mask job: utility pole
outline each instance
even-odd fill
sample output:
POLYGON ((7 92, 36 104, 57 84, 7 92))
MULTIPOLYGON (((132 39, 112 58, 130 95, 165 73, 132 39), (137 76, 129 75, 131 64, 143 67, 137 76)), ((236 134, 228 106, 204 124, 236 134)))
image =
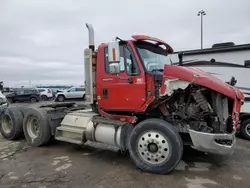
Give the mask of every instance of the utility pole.
POLYGON ((200 10, 197 15, 198 16, 202 17, 201 18, 201 49, 203 49, 203 16, 207 15, 205 14, 207 13, 203 10, 200 10))

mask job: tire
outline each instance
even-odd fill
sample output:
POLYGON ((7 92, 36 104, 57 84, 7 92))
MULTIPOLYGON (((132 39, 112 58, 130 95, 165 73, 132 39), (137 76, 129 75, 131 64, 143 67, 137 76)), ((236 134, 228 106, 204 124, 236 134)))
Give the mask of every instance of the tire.
POLYGON ((7 98, 7 99, 9 103, 9 104, 14 103, 13 99, 11 98, 7 98))
POLYGON ((5 139, 11 140, 15 140, 21 137, 23 137, 23 131, 22 126, 23 120, 23 116, 19 109, 15 107, 9 107, 5 109, 4 110, 0 118, 1 121, 0 126, 0 131, 2 135, 5 139))
POLYGON ((249 140, 250 140, 250 119, 247 119, 243 121, 240 126, 240 132, 243 138, 249 140))
POLYGON ((31 103, 36 103, 37 101, 38 100, 34 97, 31 97, 30 100, 31 103))
POLYGON ((65 96, 63 95, 59 95, 57 98, 58 101, 60 102, 64 102, 65 100, 65 96))
POLYGON ((19 111, 22 113, 23 119, 28 109, 28 107, 20 106, 19 107, 15 107, 19 109, 19 111))
POLYGON ((51 139, 52 135, 51 136, 51 131, 47 117, 47 114, 45 110, 41 108, 29 108, 29 109, 26 113, 23 122, 23 129, 25 137, 28 143, 29 144, 37 147, 42 146, 46 144, 48 144, 51 139), (34 125, 34 123, 37 123, 37 126, 34 125))
POLYGON ((47 101, 48 99, 49 98, 45 95, 42 95, 41 98, 42 101, 47 101))
POLYGON ((141 169, 142 171, 159 174, 166 174, 172 171, 178 164, 181 159, 183 152, 183 144, 181 138, 179 134, 172 125, 167 122, 163 120, 153 118, 151 119, 145 120, 136 125, 131 134, 129 138, 128 145, 130 156, 137 167, 141 169))

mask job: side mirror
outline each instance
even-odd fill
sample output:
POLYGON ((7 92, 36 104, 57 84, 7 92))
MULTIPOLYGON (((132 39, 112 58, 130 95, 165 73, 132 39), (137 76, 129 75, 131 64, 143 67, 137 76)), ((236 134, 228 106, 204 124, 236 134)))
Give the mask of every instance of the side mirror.
POLYGON ((109 42, 108 45, 108 59, 109 63, 119 63, 120 61, 120 57, 119 42, 117 41, 111 41, 113 42, 109 42))
POLYGON ((109 73, 112 74, 119 74, 120 72, 120 67, 119 63, 113 63, 109 64, 109 73))

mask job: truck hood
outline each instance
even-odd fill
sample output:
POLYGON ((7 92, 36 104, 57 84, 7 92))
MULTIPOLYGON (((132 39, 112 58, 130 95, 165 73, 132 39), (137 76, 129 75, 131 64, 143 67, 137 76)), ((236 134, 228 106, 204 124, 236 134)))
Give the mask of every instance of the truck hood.
POLYGON ((207 73, 196 68, 185 67, 173 65, 166 65, 168 64, 164 65, 164 71, 163 76, 168 79, 179 79, 187 81, 209 88, 233 99, 236 97, 241 100, 244 100, 244 96, 242 92, 241 92, 236 88, 224 82, 208 73, 207 73))

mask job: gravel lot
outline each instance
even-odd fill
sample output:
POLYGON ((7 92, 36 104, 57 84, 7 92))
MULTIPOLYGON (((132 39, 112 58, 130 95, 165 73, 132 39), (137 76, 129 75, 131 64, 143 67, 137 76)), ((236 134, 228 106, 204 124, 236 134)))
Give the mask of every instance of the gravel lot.
POLYGON ((0 187, 3 188, 53 188, 58 187, 62 188, 66 187, 73 188, 103 188, 110 187, 123 188, 127 187, 132 188, 163 187, 182 188, 230 188, 234 187, 249 188, 250 181, 249 177, 250 171, 250 141, 248 141, 237 138, 237 147, 235 153, 227 159, 198 152, 189 148, 185 148, 183 159, 175 171, 168 175, 157 175, 142 172, 135 167, 131 161, 128 155, 120 155, 116 152, 110 151, 117 149, 100 145, 94 148, 88 145, 83 147, 60 142, 55 142, 48 146, 44 147, 31 147, 26 144, 25 140, 20 140, 14 142, 5 140, 0 136, 0 187))

